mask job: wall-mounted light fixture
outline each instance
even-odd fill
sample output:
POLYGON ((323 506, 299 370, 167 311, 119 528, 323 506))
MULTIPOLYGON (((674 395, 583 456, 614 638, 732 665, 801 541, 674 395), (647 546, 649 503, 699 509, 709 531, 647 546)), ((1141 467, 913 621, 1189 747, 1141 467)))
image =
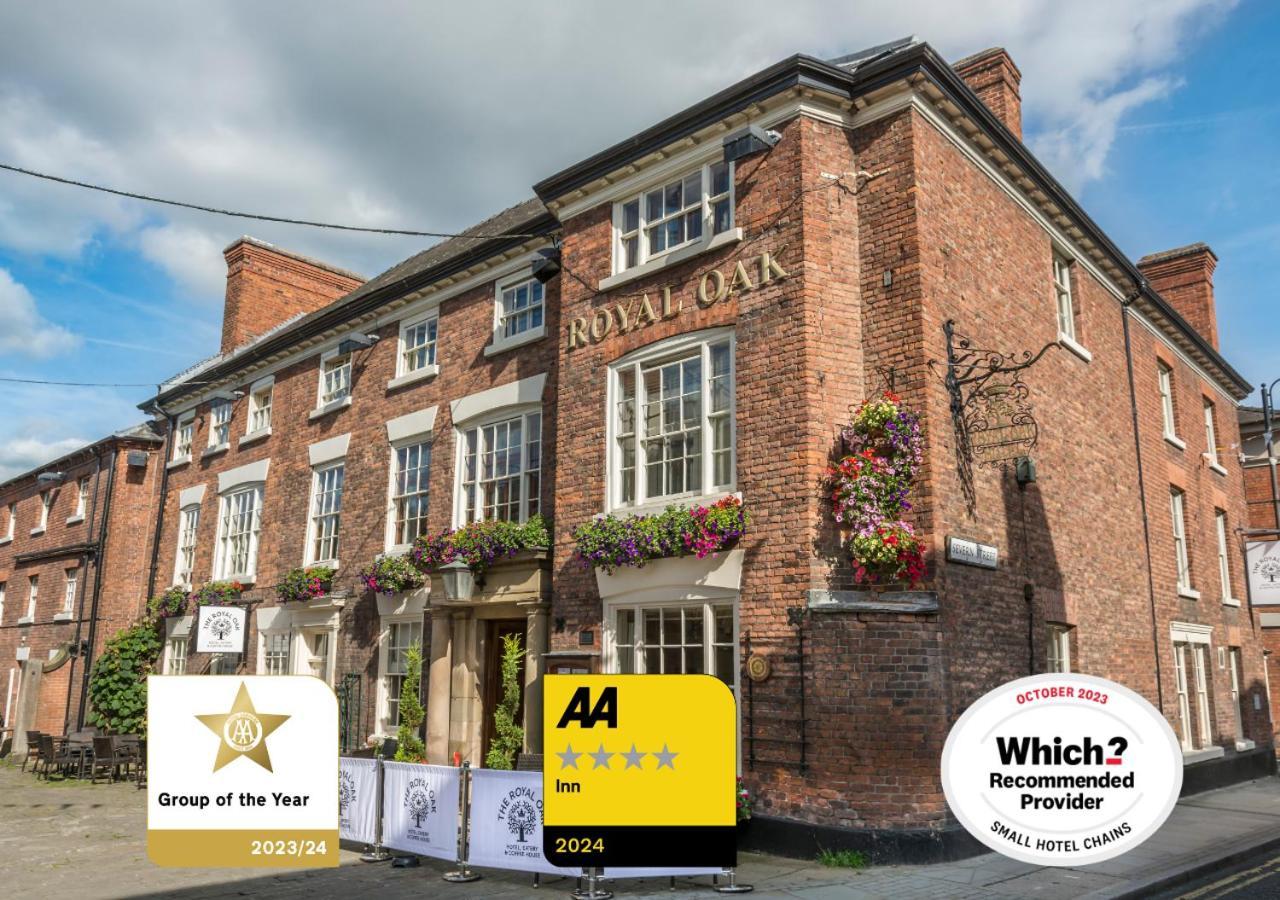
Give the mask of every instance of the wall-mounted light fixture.
POLYGON ((726 163, 733 162, 755 153, 770 149, 780 141, 782 135, 776 131, 766 130, 756 125, 752 125, 726 136, 723 140, 723 158, 726 163))
POLYGON ((379 336, 375 334, 352 334, 341 341, 338 345, 337 349, 339 354, 344 355, 352 353, 359 349, 367 348, 372 346, 379 340, 379 336))
POLYGON ((64 472, 56 471, 46 471, 38 474, 37 479, 37 483, 41 485, 54 484, 60 484, 64 482, 66 477, 64 472))
POLYGON ((531 270, 534 278, 540 283, 545 284, 561 272, 561 250, 557 248, 546 248, 539 251, 537 256, 533 261, 531 270))
POLYGON ((210 399, 232 402, 243 397, 245 392, 238 390, 224 390, 213 391, 210 395, 210 399))
POLYGON ((1015 464, 1015 475, 1017 483, 1022 486, 1036 482, 1037 478, 1036 466, 1034 460, 1027 456, 1021 456, 1016 459, 1015 464))

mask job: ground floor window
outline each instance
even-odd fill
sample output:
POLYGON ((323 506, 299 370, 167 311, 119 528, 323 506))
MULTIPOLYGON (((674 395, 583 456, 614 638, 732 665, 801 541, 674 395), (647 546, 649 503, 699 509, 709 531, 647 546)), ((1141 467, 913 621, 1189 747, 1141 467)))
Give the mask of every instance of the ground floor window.
POLYGON ((290 634, 286 632, 275 632, 262 635, 263 645, 263 669, 265 675, 285 675, 290 674, 290 634))
POLYGON ((303 674, 309 674, 320 679, 326 683, 332 685, 331 645, 330 632, 328 629, 304 633, 304 644, 307 654, 306 660, 307 668, 303 674))
POLYGON ((733 601, 686 601, 655 605, 648 604, 619 606, 612 609, 613 670, 620 673, 655 674, 710 674, 719 678, 737 692, 738 668, 737 633, 733 601))
POLYGON ((165 644, 163 673, 167 675, 185 675, 187 671, 188 637, 185 633, 182 637, 173 637, 167 640, 165 644))
POLYGON ((1237 745, 1241 744, 1246 740, 1243 725, 1244 720, 1243 695, 1240 687, 1241 675, 1241 651, 1239 647, 1230 647, 1227 652, 1227 660, 1229 667, 1231 702, 1234 715, 1235 739, 1237 745))
POLYGON ((384 653, 381 658, 380 690, 384 698, 383 707, 386 711, 379 728, 384 735, 394 733, 399 723, 400 696, 403 688, 406 669, 406 650, 416 643, 421 649, 423 640, 423 624, 420 616, 411 620, 390 622, 387 627, 384 653))
POLYGON ((1180 740, 1185 750, 1202 749, 1213 745, 1212 718, 1209 696, 1209 676, 1207 663, 1208 649, 1207 643, 1178 641, 1174 645, 1175 680, 1178 698, 1180 740))

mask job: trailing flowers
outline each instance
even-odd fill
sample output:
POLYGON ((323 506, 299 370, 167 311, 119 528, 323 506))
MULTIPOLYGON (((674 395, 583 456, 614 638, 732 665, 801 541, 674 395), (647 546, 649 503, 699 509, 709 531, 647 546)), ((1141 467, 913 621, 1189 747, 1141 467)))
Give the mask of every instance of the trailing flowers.
POLYGON ((227 605, 238 599, 244 591, 244 585, 237 581, 214 581, 202 585, 191 592, 190 598, 196 607, 212 605, 227 605))
POLYGON ((906 580, 914 585, 924 576, 923 549, 910 524, 901 519, 911 507, 908 497, 924 455, 918 415, 901 408, 899 396, 887 391, 881 397, 863 402, 841 434, 841 457, 828 469, 829 496, 835 521, 850 534, 845 546, 853 562, 855 579, 860 583, 880 583, 906 580))
POLYGON ((185 610, 188 598, 187 590, 181 586, 175 585, 149 600, 147 606, 149 616, 162 618, 182 615, 185 610))
POLYGON ((481 521, 468 524, 458 529, 420 535, 410 552, 410 557, 419 571, 431 571, 456 560, 464 561, 478 577, 495 562, 503 558, 514 556, 518 551, 547 548, 550 544, 550 534, 546 520, 539 514, 522 523, 500 520, 481 521))
POLYGON ((377 557, 372 565, 360 573, 360 577, 366 588, 372 592, 390 595, 417 589, 423 585, 424 578, 407 555, 385 555, 377 557))
POLYGON ((281 603, 306 601, 323 596, 331 590, 336 570, 329 566, 318 565, 302 568, 295 568, 289 571, 282 582, 275 587, 278 599, 281 603))
POLYGON ((710 506, 697 506, 687 510, 670 505, 661 513, 649 516, 605 516, 581 525, 574 533, 578 554, 585 564, 611 572, 620 567, 642 567, 650 560, 692 555, 702 558, 731 548, 737 544, 749 523, 749 515, 735 496, 728 496, 710 506))

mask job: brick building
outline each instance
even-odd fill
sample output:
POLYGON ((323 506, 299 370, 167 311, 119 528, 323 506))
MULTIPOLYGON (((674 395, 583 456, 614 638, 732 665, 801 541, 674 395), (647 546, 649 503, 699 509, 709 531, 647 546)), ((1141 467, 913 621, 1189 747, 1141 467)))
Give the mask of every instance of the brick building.
POLYGON ((170 425, 155 587, 225 578, 249 582, 250 648, 242 660, 206 660, 190 653, 187 619, 167 622, 165 671, 305 672, 325 677, 343 698, 360 734, 393 731, 403 647, 420 640, 428 648, 426 744, 431 761, 482 759, 491 726, 499 637, 522 633, 527 646, 524 696, 526 722, 538 722, 544 671, 703 671, 725 679, 740 705, 740 769, 757 798, 753 835, 774 847, 871 843, 916 856, 950 853, 955 835, 937 775, 949 725, 982 692, 1031 671, 1080 671, 1120 680, 1159 705, 1183 740, 1189 789, 1273 767, 1260 630, 1247 604, 1236 528, 1246 520, 1236 408, 1250 386, 1218 354, 1211 274, 1217 258, 1203 244, 1142 258, 1126 259, 1020 142, 1019 72, 1003 50, 987 51, 950 66, 925 43, 903 41, 832 61, 795 55, 535 185, 536 196, 338 296, 343 273, 247 239, 230 247, 226 321, 245 324, 245 298, 270 297, 250 326, 225 329, 222 353, 165 384, 150 404, 170 425), (824 474, 850 407, 890 386, 922 417, 926 454, 911 517, 928 548, 928 573, 918 591, 860 589, 825 504, 824 474), (403 551, 414 535, 478 519, 544 514, 553 522, 551 546, 496 565, 469 599, 451 599, 436 577, 429 590, 388 598, 362 592, 355 574, 379 553, 403 551), (586 569, 574 554, 573 529, 601 514, 629 515, 738 495, 753 517, 738 549, 701 561, 683 557, 608 576, 586 569), (982 393, 947 378, 948 364, 976 349, 1017 361, 1048 348, 1016 381, 982 393), (290 568, 318 561, 339 565, 331 595, 303 604, 278 605, 271 589, 290 568), (975 541, 997 549, 995 569, 947 562, 950 539, 975 541), (1005 429, 974 438, 981 405, 986 425, 1005 429))
POLYGON ((152 513, 158 502, 163 436, 150 422, 112 435, 0 485, 0 684, 5 690, 2 708, 4 728, 15 729, 16 751, 24 751, 26 729, 60 734, 84 724, 86 673, 106 639, 140 616, 146 596, 146 572, 152 552, 152 513))

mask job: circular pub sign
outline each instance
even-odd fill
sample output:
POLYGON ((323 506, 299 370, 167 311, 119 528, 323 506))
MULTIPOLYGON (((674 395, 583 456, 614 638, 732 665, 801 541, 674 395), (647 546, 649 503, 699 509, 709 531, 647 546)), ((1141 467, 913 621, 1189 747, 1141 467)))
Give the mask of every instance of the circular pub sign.
POLYGON ((1161 826, 1177 802, 1182 782, 1182 754, 1178 739, 1164 717, 1146 700, 1127 688, 1105 679, 1077 674, 1045 674, 1012 681, 984 695, 961 716, 949 734, 942 756, 942 785, 951 810, 970 833, 993 850, 1022 861, 1043 866, 1071 866, 1102 862, 1138 846, 1161 826))

